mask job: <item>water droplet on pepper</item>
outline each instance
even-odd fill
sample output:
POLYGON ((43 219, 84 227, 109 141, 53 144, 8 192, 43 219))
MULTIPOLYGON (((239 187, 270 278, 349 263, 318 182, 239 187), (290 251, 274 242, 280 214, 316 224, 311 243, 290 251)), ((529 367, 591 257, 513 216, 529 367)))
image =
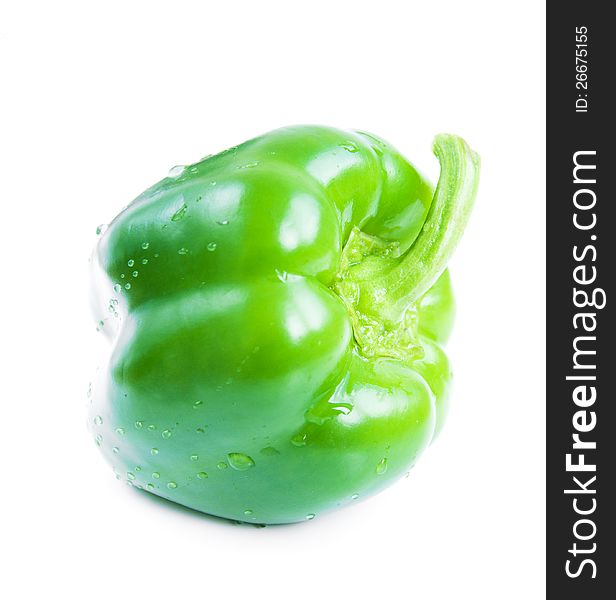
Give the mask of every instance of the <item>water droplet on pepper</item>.
POLYGON ((171 216, 171 221, 176 222, 177 222, 184 218, 186 214, 188 208, 186 204, 184 204, 171 216))
POLYGON ((239 453, 230 453, 226 456, 231 467, 239 471, 244 471, 254 466, 255 464, 254 460, 249 456, 239 453))

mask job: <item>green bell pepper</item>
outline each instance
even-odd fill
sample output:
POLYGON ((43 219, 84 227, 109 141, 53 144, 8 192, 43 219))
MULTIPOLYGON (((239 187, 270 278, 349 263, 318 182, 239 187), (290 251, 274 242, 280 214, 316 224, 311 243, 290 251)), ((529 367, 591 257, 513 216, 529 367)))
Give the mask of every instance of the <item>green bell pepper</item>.
POLYGON ((462 139, 451 135, 437 135, 433 148, 442 168, 436 191, 420 173, 384 140, 363 132, 311 126, 281 128, 187 167, 178 167, 126 207, 100 236, 92 259, 99 327, 113 342, 108 364, 94 383, 90 397, 89 427, 119 479, 185 506, 220 517, 263 524, 297 522, 379 491, 411 468, 442 427, 447 409, 452 371, 442 347, 452 328, 454 305, 447 264, 466 224, 477 189, 479 160, 462 139))

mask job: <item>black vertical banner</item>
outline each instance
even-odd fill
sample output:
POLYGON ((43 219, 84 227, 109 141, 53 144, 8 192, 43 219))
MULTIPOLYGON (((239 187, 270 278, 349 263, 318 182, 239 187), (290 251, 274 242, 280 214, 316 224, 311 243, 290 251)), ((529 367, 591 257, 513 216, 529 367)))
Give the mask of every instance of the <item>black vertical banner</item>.
POLYGON ((547 14, 547 599, 616 599, 616 332, 614 326, 616 239, 612 209, 616 199, 616 145, 613 137, 616 102, 611 90, 616 79, 616 55, 608 2, 548 0, 547 14))

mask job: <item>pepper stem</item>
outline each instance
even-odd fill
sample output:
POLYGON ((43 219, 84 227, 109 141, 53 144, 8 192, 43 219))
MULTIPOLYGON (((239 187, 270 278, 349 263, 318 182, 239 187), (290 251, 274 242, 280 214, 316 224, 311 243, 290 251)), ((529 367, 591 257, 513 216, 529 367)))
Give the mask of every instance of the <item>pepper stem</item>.
POLYGON ((405 311, 428 291, 445 269, 466 227, 478 188, 480 159, 477 154, 472 151, 463 139, 454 135, 442 134, 435 137, 433 150, 440 163, 441 169, 439 179, 428 214, 419 235, 409 249, 401 257, 371 262, 367 260, 351 270, 350 279, 356 282, 355 310, 385 323, 399 323, 404 317, 405 311))
POLYGON ((434 139, 433 150, 440 163, 441 168, 439 179, 430 208, 422 229, 411 247, 402 258, 399 264, 386 274, 381 284, 387 289, 391 300, 402 299, 406 302, 414 302, 429 290, 444 271, 453 253, 461 238, 468 221, 478 189, 480 160, 478 155, 472 151, 463 139, 454 135, 440 134, 434 139))

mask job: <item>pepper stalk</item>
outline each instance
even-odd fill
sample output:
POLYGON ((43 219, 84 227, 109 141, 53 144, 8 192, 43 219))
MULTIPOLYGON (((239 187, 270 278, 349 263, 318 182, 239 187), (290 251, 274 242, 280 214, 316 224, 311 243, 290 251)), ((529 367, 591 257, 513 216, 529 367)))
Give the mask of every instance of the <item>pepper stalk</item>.
POLYGON ((339 280, 334 287, 350 311, 356 338, 365 354, 400 358, 421 356, 421 348, 417 342, 413 316, 415 303, 429 290, 444 271, 466 227, 474 202, 478 186, 480 159, 459 136, 440 133, 434 140, 433 150, 440 163, 441 171, 432 202, 421 231, 406 253, 400 254, 397 243, 386 243, 357 229, 353 231, 343 251, 339 280))

